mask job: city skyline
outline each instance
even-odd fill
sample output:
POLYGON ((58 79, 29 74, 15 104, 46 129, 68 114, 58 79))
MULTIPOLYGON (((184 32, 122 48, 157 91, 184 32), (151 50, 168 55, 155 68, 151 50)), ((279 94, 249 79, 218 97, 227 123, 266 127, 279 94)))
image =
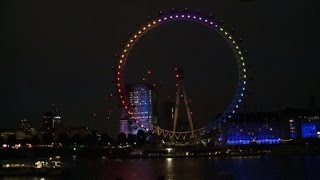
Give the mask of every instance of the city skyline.
MULTIPOLYGON (((206 15, 212 12, 217 19, 224 19, 225 26, 229 29, 235 28, 235 36, 243 39, 242 46, 249 52, 247 60, 251 68, 248 75, 253 79, 249 83, 249 94, 245 101, 246 109, 267 111, 287 107, 305 108, 309 106, 309 97, 314 96, 315 103, 319 103, 320 81, 317 71, 319 67, 317 49, 319 27, 316 23, 317 18, 316 5, 311 2, 282 2, 274 1, 262 2, 258 1, 242 2, 173 2, 163 3, 159 1, 153 2, 105 2, 85 3, 80 1, 76 4, 40 2, 36 4, 22 1, 8 1, 3 3, 3 20, 4 29, 2 45, 3 67, 2 72, 0 127, 14 127, 21 119, 30 118, 34 124, 40 124, 43 112, 48 111, 53 103, 59 109, 62 117, 69 124, 86 124, 93 113, 97 113, 96 126, 112 131, 113 127, 118 127, 118 119, 107 120, 105 97, 116 89, 112 83, 113 74, 111 67, 115 65, 117 59, 112 56, 122 49, 120 42, 124 43, 128 38, 127 33, 135 31, 138 25, 147 22, 147 16, 156 17, 160 10, 165 12, 175 8, 181 11, 187 6, 191 12, 201 8, 201 14, 206 15)), ((136 47, 129 58, 127 73, 135 78, 127 78, 130 83, 140 81, 147 68, 152 69, 156 81, 164 80, 173 87, 173 66, 182 64, 185 70, 187 90, 197 102, 204 98, 197 96, 201 91, 195 87, 202 76, 206 77, 203 81, 206 92, 216 92, 210 101, 215 101, 225 89, 230 89, 226 98, 217 103, 218 109, 228 103, 228 96, 233 96, 235 75, 233 60, 226 45, 220 42, 218 36, 204 28, 187 24, 170 24, 150 32, 136 47), (156 66, 165 69, 165 74, 157 73, 156 66), (222 73, 227 76, 214 79, 208 78, 222 73), (181 46, 185 49, 174 53, 177 46, 181 46), (214 91, 217 86, 224 86, 223 90, 214 91), (162 65, 161 62, 173 63, 167 66, 162 65), (189 36, 193 34, 200 34, 197 38, 189 36), (196 67, 206 67, 204 71, 196 67), (210 59, 219 59, 211 63, 210 59), (199 62, 194 58, 204 59, 199 62), (168 39, 173 41, 176 43, 169 43, 168 39)))

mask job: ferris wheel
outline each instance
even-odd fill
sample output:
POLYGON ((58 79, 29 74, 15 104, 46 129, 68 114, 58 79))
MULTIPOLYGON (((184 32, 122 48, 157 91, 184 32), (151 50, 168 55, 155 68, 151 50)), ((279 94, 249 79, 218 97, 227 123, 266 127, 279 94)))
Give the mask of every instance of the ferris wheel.
POLYGON ((119 96, 121 105, 122 105, 130 117, 134 113, 130 104, 127 92, 125 86, 124 72, 125 68, 130 52, 134 46, 139 40, 145 34, 155 28, 163 24, 176 22, 181 21, 186 21, 199 24, 211 29, 212 31, 221 35, 229 45, 232 50, 234 54, 234 58, 237 62, 238 76, 238 83, 236 91, 232 101, 222 114, 205 126, 197 129, 192 128, 188 131, 176 131, 175 128, 172 130, 162 129, 161 127, 153 125, 152 132, 164 137, 179 139, 186 139, 198 137, 205 134, 210 132, 220 126, 233 116, 239 107, 242 102, 246 90, 247 78, 247 73, 244 53, 241 49, 238 43, 234 37, 222 27, 223 26, 210 18, 212 17, 203 16, 198 13, 182 12, 174 12, 162 15, 154 19, 151 19, 142 26, 134 33, 132 35, 124 46, 121 52, 117 63, 116 70, 116 75, 115 79, 117 92, 119 96))

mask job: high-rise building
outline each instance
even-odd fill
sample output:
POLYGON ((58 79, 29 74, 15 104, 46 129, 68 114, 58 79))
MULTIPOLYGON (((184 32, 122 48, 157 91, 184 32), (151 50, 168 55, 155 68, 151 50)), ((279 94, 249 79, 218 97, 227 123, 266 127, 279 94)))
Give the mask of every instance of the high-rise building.
POLYGON ((25 132, 30 132, 31 130, 31 123, 29 119, 22 119, 20 122, 20 130, 24 131, 25 132))
POLYGON ((52 129, 53 117, 53 113, 50 111, 46 112, 45 112, 43 116, 43 118, 42 131, 51 131, 52 129))
POLYGON ((173 127, 174 112, 175 104, 173 101, 168 100, 160 103, 159 112, 159 125, 161 128, 171 130, 173 127))
POLYGON ((139 129, 141 129, 147 132, 151 130, 152 130, 152 125, 157 125, 157 119, 156 96, 154 87, 152 85, 145 83, 141 83, 139 84, 134 84, 129 87, 128 90, 130 105, 132 109, 133 113, 132 116, 133 120, 128 120, 128 127, 129 133, 136 134, 139 129))
POLYGON ((61 116, 59 114, 57 110, 56 109, 54 113, 50 112, 52 111, 45 112, 43 116, 43 120, 42 131, 53 131, 51 130, 57 129, 61 130, 62 126, 61 116))

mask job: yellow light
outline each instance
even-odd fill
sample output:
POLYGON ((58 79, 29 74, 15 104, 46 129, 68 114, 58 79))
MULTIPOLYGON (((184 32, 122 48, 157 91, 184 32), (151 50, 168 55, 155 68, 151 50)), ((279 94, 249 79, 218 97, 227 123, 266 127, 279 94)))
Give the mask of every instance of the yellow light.
POLYGON ((226 35, 229 33, 225 32, 225 36, 226 35))
POLYGON ((238 45, 237 47, 236 45, 236 49, 239 49, 238 45))
POLYGON ((242 63, 243 66, 245 66, 245 63, 242 63))
POLYGON ((232 38, 230 35, 229 37, 230 41, 232 38))
POLYGON ((241 61, 242 60, 245 58, 241 57, 241 61))
POLYGON ((246 72, 246 69, 243 69, 244 72, 246 72))
POLYGON ((223 31, 223 28, 220 28, 220 31, 223 31))
POLYGON ((240 50, 238 53, 238 54, 242 54, 240 50))

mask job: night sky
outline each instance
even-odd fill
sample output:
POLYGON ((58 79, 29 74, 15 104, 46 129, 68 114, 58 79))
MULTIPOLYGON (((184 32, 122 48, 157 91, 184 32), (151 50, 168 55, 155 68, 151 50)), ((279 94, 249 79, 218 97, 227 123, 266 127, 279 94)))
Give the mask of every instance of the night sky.
MULTIPOLYGON (((320 101, 319 46, 319 2, 310 0, 223 0, 205 0, 193 1, 185 0, 115 1, 107 0, 85 1, 81 0, 71 1, 47 1, 3 0, 0 5, 1 9, 1 45, 0 128, 16 128, 19 120, 29 117, 35 127, 40 127, 42 116, 44 112, 52 109, 52 103, 59 110, 66 126, 84 125, 91 121, 92 127, 113 134, 119 133, 117 114, 113 113, 112 120, 107 120, 106 108, 110 104, 104 100, 114 89, 112 82, 113 74, 112 67, 117 60, 113 55, 121 50, 121 42, 125 42, 129 37, 128 33, 133 32, 150 17, 157 17, 159 11, 167 12, 174 8, 181 11, 186 7, 191 11, 201 10, 201 14, 206 15, 213 13, 216 19, 223 19, 226 29, 235 28, 234 36, 243 39, 242 48, 248 50, 247 61, 250 66, 249 73, 250 79, 248 87, 249 92, 241 109, 243 111, 271 111, 287 107, 308 108, 311 95, 319 106, 320 101), (96 119, 92 121, 92 113, 96 113, 96 119)), ((168 23, 149 32, 137 43, 128 59, 126 78, 128 83, 140 82, 147 69, 151 69, 154 82, 163 85, 158 87, 162 96, 174 96, 174 66, 181 66, 185 72, 185 83, 188 94, 192 99, 193 111, 199 119, 208 119, 223 111, 231 100, 237 83, 237 67, 229 46, 218 34, 200 25, 184 22, 186 23, 168 23)))

